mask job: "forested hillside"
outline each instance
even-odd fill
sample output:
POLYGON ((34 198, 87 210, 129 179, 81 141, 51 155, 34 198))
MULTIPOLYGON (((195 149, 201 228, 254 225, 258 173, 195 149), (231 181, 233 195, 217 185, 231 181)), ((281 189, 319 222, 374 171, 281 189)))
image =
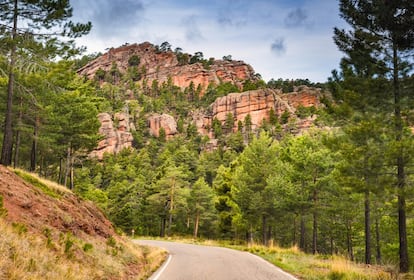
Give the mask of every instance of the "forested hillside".
MULTIPOLYGON (((1 46, 0 67, 1 122, 5 124, 0 134, 3 144, 1 163, 27 169, 67 186, 82 197, 99 205, 117 227, 127 233, 155 236, 188 236, 300 247, 303 252, 347 255, 349 259, 370 264, 398 264, 401 272, 413 271, 414 259, 414 172, 413 102, 414 4, 410 1, 379 1, 340 1, 340 15, 349 25, 349 30, 336 29, 332 37, 344 56, 337 71, 323 84, 301 79, 264 81, 248 64, 225 56, 221 59, 205 59, 202 53, 189 54, 165 41, 160 46, 147 43, 128 45, 110 49, 107 53, 73 57, 69 47, 52 46, 43 38, 30 37, 27 42, 16 29, 1 29, 1 38, 9 43, 1 46)), ((4 15, 3 19, 13 23, 12 18, 4 15)), ((78 26, 73 32, 87 31, 78 26)), ((67 31, 63 35, 75 35, 67 31)))

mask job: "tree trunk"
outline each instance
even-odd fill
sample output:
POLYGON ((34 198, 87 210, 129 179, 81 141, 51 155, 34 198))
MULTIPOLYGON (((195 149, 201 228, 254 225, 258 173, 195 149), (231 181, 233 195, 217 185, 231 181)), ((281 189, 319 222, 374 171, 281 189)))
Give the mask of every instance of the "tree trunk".
POLYGON ((292 245, 295 246, 297 245, 296 234, 296 229, 297 231, 296 226, 297 228, 296 221, 297 216, 296 214, 293 220, 293 231, 292 236, 293 234, 292 238, 293 242, 292 245))
POLYGON ((305 221, 303 215, 301 215, 300 219, 300 242, 299 246, 302 251, 306 252, 306 232, 305 221))
POLYGON ((365 193, 365 202, 364 200, 365 208, 365 257, 365 263, 367 264, 371 264, 371 243, 370 216, 370 194, 369 190, 366 190, 365 193))
POLYGON ((263 245, 267 246, 268 242, 267 229, 267 219, 266 215, 262 215, 262 239, 263 239, 262 241, 263 245))
POLYGON ((70 153, 72 154, 70 164, 70 189, 73 190, 74 188, 74 160, 73 151, 70 153))
POLYGON ((274 245, 273 240, 274 240, 272 234, 272 226, 269 225, 267 228, 267 246, 272 246, 273 248, 273 243, 274 245))
POLYGON ((317 249, 318 231, 318 215, 317 210, 318 204, 317 206, 318 201, 317 190, 314 190, 313 193, 314 208, 313 213, 313 225, 312 244, 312 252, 313 254, 317 254, 318 250, 317 249))
POLYGON ((67 181, 69 176, 70 170, 71 155, 71 149, 69 144, 69 147, 67 149, 67 154, 66 165, 64 181, 64 186, 67 187, 67 181))
POLYGON ((382 263, 381 256, 381 251, 380 238, 379 221, 377 216, 375 219, 375 223, 376 241, 376 260, 379 265, 382 263))
POLYGON ((60 157, 59 162, 59 168, 58 183, 61 184, 62 184, 63 178, 62 179, 63 175, 62 166, 63 159, 64 158, 60 157))
POLYGON ((248 233, 248 243, 249 245, 253 245, 254 240, 253 235, 253 227, 254 226, 250 225, 248 233))
POLYGON ((21 133, 23 114, 23 108, 22 110, 23 103, 23 99, 24 98, 20 97, 19 108, 19 112, 17 124, 16 135, 16 143, 14 151, 14 168, 18 167, 19 155, 21 140, 21 133))
POLYGON ((12 119, 13 96, 14 94, 15 72, 16 54, 16 49, 17 49, 15 40, 17 35, 18 4, 18 0, 14 0, 13 20, 12 35, 12 44, 10 52, 10 61, 8 69, 8 80, 7 97, 5 119, 4 128, 3 143, 1 156, 0 163, 7 166, 11 165, 12 161, 13 140, 12 119))
POLYGON ((173 179, 171 186, 170 201, 169 218, 168 231, 167 235, 170 236, 171 234, 171 229, 173 217, 172 215, 174 207, 174 198, 175 186, 175 182, 173 179))
POLYGON ((200 215, 199 211, 197 210, 195 219, 194 232, 194 238, 197 238, 198 234, 199 223, 200 215))
POLYGON ((393 52, 393 79, 394 101, 395 124, 396 134, 396 140, 397 144, 401 144, 398 153, 396 160, 397 166, 397 176, 398 198, 398 218, 399 238, 399 242, 400 272, 407 273, 409 270, 408 245, 407 240, 406 211, 405 193, 406 181, 405 166, 402 143, 403 127, 403 122, 401 114, 400 86, 399 77, 399 67, 397 46, 394 39, 393 52))
POLYGON ((37 156, 38 137, 38 133, 40 122, 39 118, 37 115, 36 118, 34 126, 34 130, 33 135, 31 152, 30 163, 30 171, 34 172, 36 170, 37 156))
POLYGON ((347 227, 346 225, 347 230, 347 234, 346 232, 347 238, 347 248, 349 259, 352 261, 354 261, 353 245, 352 238, 352 226, 350 221, 347 221, 347 227))
POLYGON ((161 224, 160 237, 164 237, 165 235, 165 233, 166 219, 164 216, 161 220, 161 224))

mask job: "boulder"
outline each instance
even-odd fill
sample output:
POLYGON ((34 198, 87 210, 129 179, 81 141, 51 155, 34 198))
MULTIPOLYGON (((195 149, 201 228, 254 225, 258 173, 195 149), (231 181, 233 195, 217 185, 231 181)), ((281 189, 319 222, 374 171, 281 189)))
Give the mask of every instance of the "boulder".
POLYGON ((150 134, 156 137, 159 137, 159 133, 161 128, 163 128, 165 132, 166 136, 167 140, 168 139, 172 137, 176 134, 177 134, 177 124, 174 118, 171 116, 167 114, 152 114, 148 119, 148 125, 150 134))

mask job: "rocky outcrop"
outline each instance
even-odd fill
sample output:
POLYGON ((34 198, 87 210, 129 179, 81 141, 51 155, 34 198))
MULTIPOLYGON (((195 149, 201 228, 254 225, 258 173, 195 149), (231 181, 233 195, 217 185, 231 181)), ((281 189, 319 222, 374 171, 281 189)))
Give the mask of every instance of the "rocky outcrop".
POLYGON ((146 42, 145 43, 128 45, 117 48, 111 48, 108 52, 92 61, 79 70, 78 73, 92 80, 99 69, 109 72, 114 62, 121 73, 126 73, 129 67, 128 60, 134 55, 139 57, 139 64, 137 67, 141 72, 140 83, 146 83, 149 87, 155 79, 160 83, 167 82, 170 77, 173 84, 181 88, 189 87, 192 82, 196 89, 200 84, 202 89, 206 89, 209 83, 231 82, 241 88, 243 81, 248 80, 256 80, 257 78, 252 67, 242 61, 212 60, 210 65, 204 66, 200 63, 191 64, 179 62, 176 53, 169 51, 159 51, 152 43, 146 42))
MULTIPOLYGON (((299 87, 296 92, 288 93, 283 93, 279 90, 269 89, 262 89, 240 93, 232 93, 218 99, 210 106, 207 114, 197 112, 193 114, 193 120, 201 134, 211 136, 211 129, 213 120, 217 118, 224 126, 227 116, 231 113, 234 120, 233 132, 237 130, 239 120, 243 123, 247 115, 250 115, 251 121, 251 126, 252 130, 259 128, 262 124, 264 120, 268 121, 270 116, 270 112, 272 108, 276 116, 281 117, 284 112, 288 112, 292 117, 300 106, 307 107, 313 106, 317 108, 321 106, 320 98, 322 95, 320 89, 316 89, 307 87, 299 87)), ((311 125, 312 120, 308 118, 304 120, 298 120, 298 126, 303 129, 311 125)))
MULTIPOLYGON (((217 143, 212 130, 212 124, 214 119, 219 120, 224 127, 227 116, 231 113, 233 117, 233 131, 237 131, 239 120, 244 124, 246 116, 250 115, 252 132, 260 127, 264 120, 269 121, 271 109, 280 120, 282 116, 286 111, 294 122, 295 131, 292 131, 292 126, 285 126, 291 132, 299 132, 307 129, 313 125, 316 116, 309 116, 305 118, 297 118, 296 113, 299 107, 313 107, 318 108, 322 105, 320 100, 322 96, 321 89, 305 87, 297 87, 295 92, 287 93, 283 93, 279 90, 271 89, 262 89, 238 93, 231 93, 226 96, 219 98, 209 107, 207 111, 196 111, 190 113, 192 120, 201 135, 207 135, 210 139, 207 149, 213 149, 217 143)), ((98 116, 101 123, 100 132, 104 138, 99 143, 97 148, 91 154, 92 157, 103 158, 104 153, 117 153, 123 149, 132 147, 132 143, 133 139, 131 131, 135 131, 135 126, 130 120, 131 116, 125 113, 116 113, 113 117, 107 113, 102 113, 98 116)), ((152 114, 146 117, 147 125, 150 135, 156 137, 160 137, 160 130, 163 129, 168 140, 178 133, 177 128, 177 123, 173 116, 165 114, 152 114)))
POLYGON ((156 137, 159 137, 161 128, 164 129, 167 140, 168 139, 175 135, 177 132, 177 124, 174 118, 171 116, 167 114, 152 114, 148 119, 148 126, 150 134, 156 137))
POLYGON ((129 115, 125 113, 116 113, 113 117, 108 113, 100 113, 98 117, 101 124, 99 131, 103 138, 98 144, 97 148, 89 155, 95 158, 102 159, 105 152, 112 154, 120 152, 123 149, 132 147, 132 143, 133 139, 131 132, 135 130, 133 123, 129 121, 129 115))

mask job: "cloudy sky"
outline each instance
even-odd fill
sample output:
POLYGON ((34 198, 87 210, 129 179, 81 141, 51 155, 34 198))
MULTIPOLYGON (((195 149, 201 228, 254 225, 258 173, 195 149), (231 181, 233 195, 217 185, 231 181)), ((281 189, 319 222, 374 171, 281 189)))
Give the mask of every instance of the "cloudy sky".
POLYGON ((106 52, 107 48, 120 46, 125 43, 139 43, 147 41, 157 45, 167 40, 173 48, 180 47, 184 52, 193 53, 201 51, 205 58, 214 57, 218 59, 230 54, 234 60, 242 60, 252 65, 256 72, 261 74, 265 81, 281 78, 286 79, 307 78, 315 82, 325 82, 330 75, 332 69, 337 69, 342 55, 332 41, 333 27, 344 27, 345 23, 338 17, 338 0, 165 0, 71 0, 74 10, 74 21, 92 21, 93 28, 90 34, 79 39, 77 44, 86 46, 89 52, 106 52))

